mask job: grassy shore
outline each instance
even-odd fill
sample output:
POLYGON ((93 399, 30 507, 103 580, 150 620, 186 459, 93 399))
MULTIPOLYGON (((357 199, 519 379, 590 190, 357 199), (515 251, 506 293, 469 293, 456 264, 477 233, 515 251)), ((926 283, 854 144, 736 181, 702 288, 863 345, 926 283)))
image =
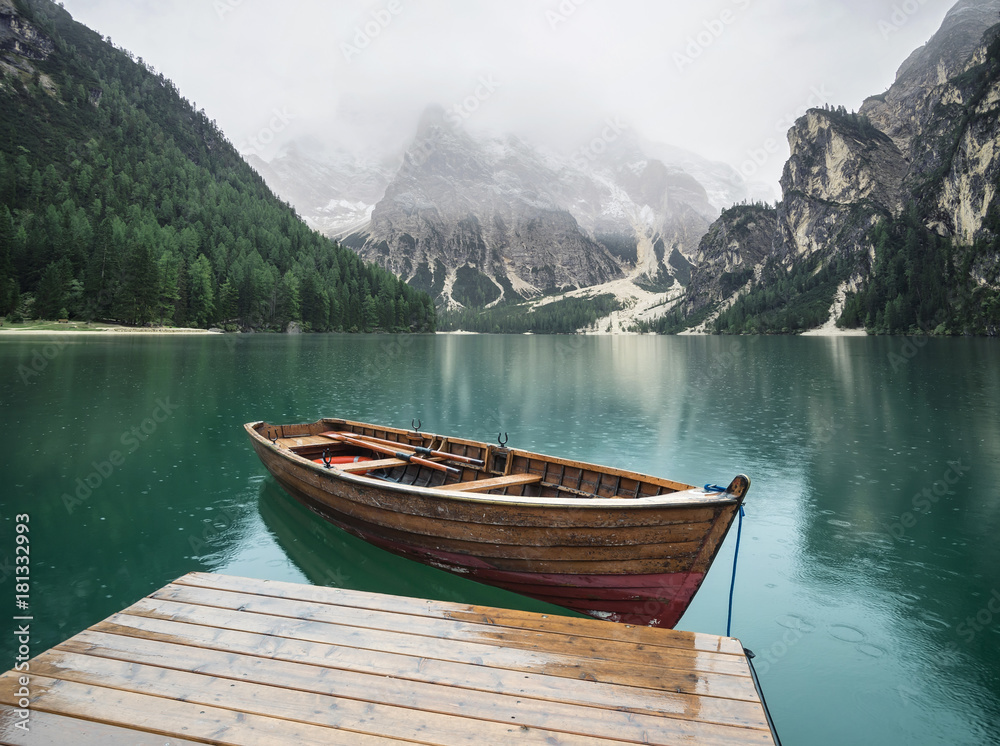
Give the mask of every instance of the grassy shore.
POLYGON ((81 334, 100 334, 104 335, 124 333, 135 334, 203 334, 218 333, 196 328, 152 327, 133 327, 93 322, 73 321, 66 323, 40 320, 21 323, 8 323, 4 321, 0 322, 0 334, 16 335, 70 333, 81 334))

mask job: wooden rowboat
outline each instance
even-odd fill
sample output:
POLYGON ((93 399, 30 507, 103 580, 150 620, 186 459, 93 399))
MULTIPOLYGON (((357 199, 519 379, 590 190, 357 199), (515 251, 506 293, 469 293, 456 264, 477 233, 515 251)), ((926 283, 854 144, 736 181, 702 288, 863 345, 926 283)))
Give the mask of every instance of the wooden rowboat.
POLYGON ((475 441, 332 418, 308 424, 279 425, 257 422, 244 425, 257 456, 285 490, 328 520, 368 542, 402 556, 598 618, 640 625, 674 627, 703 581, 740 507, 751 482, 745 475, 737 476, 727 488, 700 488, 657 477, 475 441))

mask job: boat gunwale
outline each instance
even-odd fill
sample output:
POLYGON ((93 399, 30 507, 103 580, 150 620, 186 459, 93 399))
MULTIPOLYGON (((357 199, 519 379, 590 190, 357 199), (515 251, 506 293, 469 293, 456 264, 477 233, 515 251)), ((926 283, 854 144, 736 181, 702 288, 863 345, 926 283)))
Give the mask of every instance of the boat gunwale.
MULTIPOLYGON (((639 510, 648 509, 725 506, 742 504, 743 498, 727 492, 712 492, 690 485, 685 489, 663 494, 634 497, 540 497, 509 495, 478 494, 447 489, 443 486, 427 487, 404 485, 389 481, 376 481, 371 478, 338 469, 335 464, 329 468, 296 453, 291 449, 278 446, 259 432, 257 428, 264 425, 279 427, 262 421, 256 421, 243 425, 253 440, 297 466, 310 468, 330 479, 338 479, 363 488, 389 491, 445 501, 512 507, 584 508, 597 510, 610 508, 639 510)), ((581 467, 602 473, 614 472, 630 479, 655 483, 668 481, 678 484, 682 483, 642 473, 510 448, 506 449, 511 455, 553 462, 571 462, 581 467)), ((338 420, 347 424, 395 432, 396 428, 344 420, 338 420)), ((488 448, 486 443, 459 438, 455 440, 488 448)), ((443 437, 430 433, 421 433, 421 436, 443 437)), ((316 424, 337 418, 321 418, 316 424)))

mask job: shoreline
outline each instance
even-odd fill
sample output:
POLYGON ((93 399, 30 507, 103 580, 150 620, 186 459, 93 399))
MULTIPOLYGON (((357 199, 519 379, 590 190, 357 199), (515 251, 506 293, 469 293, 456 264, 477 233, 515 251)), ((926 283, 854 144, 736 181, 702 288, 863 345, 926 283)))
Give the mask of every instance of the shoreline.
MULTIPOLYGON (((69 327, 65 329, 19 329, 0 327, 0 338, 61 336, 111 337, 133 335, 213 335, 224 336, 224 332, 193 328, 137 328, 127 327, 89 328, 69 327)), ((864 330, 819 327, 793 336, 812 337, 855 337, 868 336, 864 330)), ((643 334, 632 332, 608 332, 598 331, 576 332, 581 336, 713 336, 703 331, 693 330, 686 330, 674 335, 656 335, 651 333, 643 334)), ((482 333, 456 330, 454 331, 435 331, 436 335, 453 335, 457 336, 478 335, 482 333)))
POLYGON ((222 332, 191 328, 163 328, 159 329, 151 328, 112 327, 98 329, 69 327, 65 329, 20 329, 4 327, 0 327, 0 336, 12 337, 27 336, 79 335, 84 336, 156 335, 222 335, 222 332))
POLYGON ((810 330, 803 332, 797 336, 810 337, 856 337, 869 336, 864 329, 845 329, 820 327, 820 328, 810 330))

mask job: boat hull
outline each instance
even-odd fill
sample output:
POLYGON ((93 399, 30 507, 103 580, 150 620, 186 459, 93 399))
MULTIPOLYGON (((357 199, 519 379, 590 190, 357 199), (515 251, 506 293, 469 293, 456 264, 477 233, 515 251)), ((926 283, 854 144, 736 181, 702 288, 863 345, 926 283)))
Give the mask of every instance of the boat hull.
POLYGON ((564 500, 502 495, 461 495, 445 491, 385 483, 315 464, 257 432, 262 423, 247 425, 254 449, 264 465, 287 492, 336 525, 378 547, 425 564, 602 619, 639 625, 673 627, 687 608, 703 580, 744 497, 679 491, 675 495, 635 500, 582 499, 564 500))

